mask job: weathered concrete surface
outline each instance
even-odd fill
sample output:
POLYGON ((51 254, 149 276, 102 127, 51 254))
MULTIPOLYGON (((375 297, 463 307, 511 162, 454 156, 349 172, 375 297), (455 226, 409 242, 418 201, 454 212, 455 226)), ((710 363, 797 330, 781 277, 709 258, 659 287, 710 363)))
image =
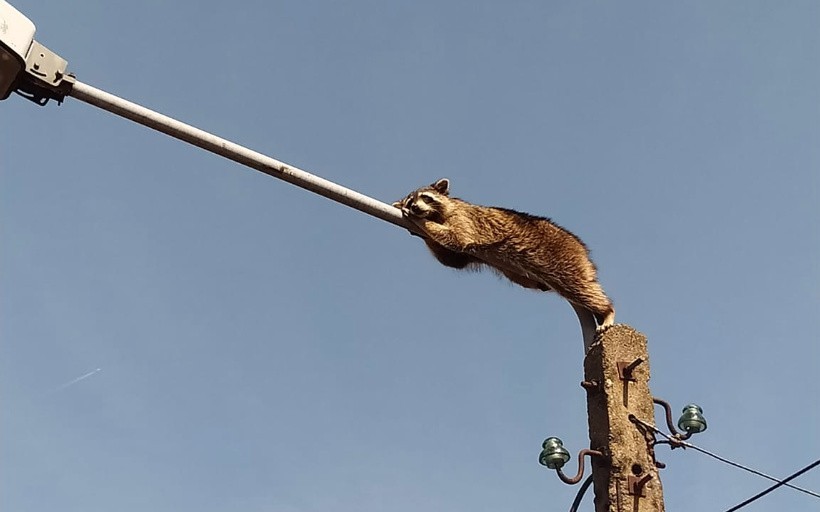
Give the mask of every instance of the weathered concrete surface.
POLYGON ((629 418, 630 414, 654 426, 654 408, 648 382, 650 376, 646 337, 627 325, 615 325, 598 335, 586 356, 584 364, 586 381, 598 383, 597 387, 588 390, 588 411, 591 448, 605 453, 605 458, 593 457, 593 472, 596 512, 660 512, 664 509, 661 483, 645 435, 629 418), (644 498, 631 494, 628 482, 628 476, 646 477, 651 476, 643 487, 644 498), (638 359, 642 360, 632 371, 633 381, 620 380, 617 366, 618 362, 632 363, 638 359))

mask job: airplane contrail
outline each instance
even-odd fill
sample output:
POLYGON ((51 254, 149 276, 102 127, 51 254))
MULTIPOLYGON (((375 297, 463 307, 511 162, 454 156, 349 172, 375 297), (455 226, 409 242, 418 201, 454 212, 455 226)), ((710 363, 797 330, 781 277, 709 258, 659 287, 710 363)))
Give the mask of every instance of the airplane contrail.
POLYGON ((101 367, 94 370, 72 380, 65 383, 51 391, 53 393, 64 389, 85 379, 101 371, 101 367))

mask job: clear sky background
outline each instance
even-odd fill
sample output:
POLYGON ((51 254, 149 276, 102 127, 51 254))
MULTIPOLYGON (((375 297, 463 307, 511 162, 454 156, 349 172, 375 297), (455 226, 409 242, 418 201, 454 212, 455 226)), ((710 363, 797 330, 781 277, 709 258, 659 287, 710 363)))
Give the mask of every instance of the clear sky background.
MULTIPOLYGON (((58 511, 538 511, 567 509, 576 491, 536 462, 542 439, 557 434, 573 453, 588 445, 580 331, 572 309, 558 297, 517 288, 491 275, 461 274, 438 265, 418 239, 395 227, 71 99, 42 109, 14 95, 0 106, 0 510, 17 512, 58 511), (63 385, 98 368, 102 370, 70 386, 63 385)), ((691 401, 703 406, 710 428, 692 442, 782 478, 819 458, 820 205, 820 4, 814 1, 766 2, 326 1, 144 2, 12 2, 37 24, 37 39, 66 58, 80 79, 387 202, 440 177, 450 177, 454 196, 549 216, 587 241, 621 321, 649 336, 653 393, 679 408, 691 401)), ((771 484, 692 451, 659 451, 667 510, 722 511, 771 484)), ((820 500, 783 488, 747 510, 818 511, 820 500)), ((820 491, 820 470, 794 482, 820 491)))

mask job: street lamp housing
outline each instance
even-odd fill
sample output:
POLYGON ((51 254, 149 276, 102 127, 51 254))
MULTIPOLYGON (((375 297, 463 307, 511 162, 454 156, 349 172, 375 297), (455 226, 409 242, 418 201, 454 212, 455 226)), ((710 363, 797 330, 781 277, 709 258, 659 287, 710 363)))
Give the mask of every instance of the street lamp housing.
POLYGON ((31 21, 4 0, 0 0, 0 100, 6 99, 13 91, 42 106, 52 99, 61 102, 70 91, 75 82, 74 77, 66 72, 67 62, 58 55, 34 40, 35 26, 31 21))
POLYGON ((26 58, 34 41, 35 24, 5 1, 0 0, 0 100, 6 99, 15 88, 18 80, 26 67, 26 58))

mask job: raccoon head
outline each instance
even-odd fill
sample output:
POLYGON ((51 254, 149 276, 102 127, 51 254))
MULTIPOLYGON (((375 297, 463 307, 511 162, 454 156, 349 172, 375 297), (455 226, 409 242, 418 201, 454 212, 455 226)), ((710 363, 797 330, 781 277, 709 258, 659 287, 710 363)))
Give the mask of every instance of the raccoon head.
POLYGON ((449 179, 441 179, 430 185, 416 190, 412 192, 402 200, 393 203, 393 206, 400 209, 405 217, 427 218, 433 220, 441 216, 443 200, 449 196, 449 179))

